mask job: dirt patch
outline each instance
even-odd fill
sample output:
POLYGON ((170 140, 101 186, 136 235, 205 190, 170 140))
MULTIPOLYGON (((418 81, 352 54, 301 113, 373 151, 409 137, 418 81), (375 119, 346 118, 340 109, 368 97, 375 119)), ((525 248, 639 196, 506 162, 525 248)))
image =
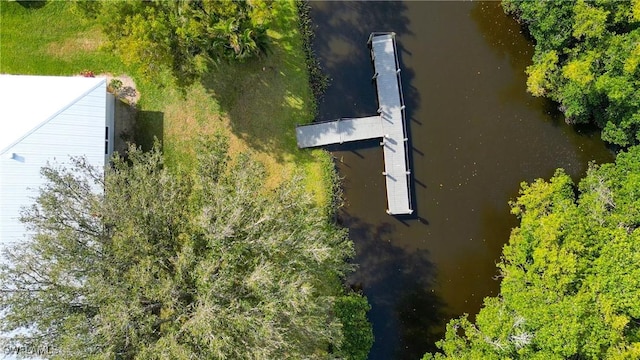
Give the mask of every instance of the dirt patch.
POLYGON ((77 36, 60 41, 50 43, 46 48, 46 52, 51 55, 60 58, 68 58, 72 54, 96 51, 106 40, 105 36, 98 30, 93 30, 78 34, 77 36))
POLYGON ((137 91, 135 83, 131 77, 125 75, 115 76, 108 73, 95 75, 98 77, 106 77, 107 81, 107 89, 110 93, 114 94, 117 98, 126 103, 134 107, 135 107, 140 98, 139 92, 137 91), (115 86, 114 80, 120 81, 119 86, 115 86))

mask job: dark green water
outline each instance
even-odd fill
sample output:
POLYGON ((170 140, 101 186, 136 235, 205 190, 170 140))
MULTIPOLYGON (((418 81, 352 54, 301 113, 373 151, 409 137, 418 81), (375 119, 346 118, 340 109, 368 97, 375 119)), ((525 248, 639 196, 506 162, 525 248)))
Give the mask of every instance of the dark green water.
POLYGON ((530 62, 533 48, 514 21, 503 14, 498 2, 312 2, 312 16, 317 27, 314 47, 325 71, 333 80, 319 108, 319 119, 372 115, 377 111, 375 89, 371 82, 372 70, 366 41, 371 31, 395 31, 397 35, 411 138, 414 197, 417 214, 414 218, 390 217, 386 213, 382 152, 377 140, 331 148, 339 163, 347 203, 339 216, 356 244, 359 268, 349 282, 362 289, 372 304, 370 315, 376 339, 369 359, 419 359, 425 351, 434 350, 434 342, 440 338, 447 321, 464 313, 477 314, 484 297, 497 294, 499 283, 494 278, 501 249, 517 221, 509 212, 508 201, 517 196, 520 182, 550 177, 556 168, 563 167, 576 179, 583 175, 589 161, 609 162, 614 159, 595 131, 567 126, 553 104, 526 94, 525 69, 530 62))

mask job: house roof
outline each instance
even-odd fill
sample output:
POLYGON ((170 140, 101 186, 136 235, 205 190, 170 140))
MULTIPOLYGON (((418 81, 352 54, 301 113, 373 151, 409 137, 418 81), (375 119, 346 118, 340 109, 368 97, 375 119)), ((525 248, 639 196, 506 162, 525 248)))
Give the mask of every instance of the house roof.
POLYGON ((0 156, 14 145, 96 88, 107 80, 103 78, 13 75, 0 74, 0 156))
POLYGON ((84 156, 88 163, 98 168, 104 167, 106 159, 106 146, 105 131, 111 123, 109 118, 113 112, 108 109, 108 97, 106 91, 106 80, 101 78, 0 75, 0 250, 6 244, 16 243, 32 235, 19 220, 21 209, 32 204, 46 180, 40 174, 41 168, 49 163, 59 166, 69 166, 69 157, 84 156))

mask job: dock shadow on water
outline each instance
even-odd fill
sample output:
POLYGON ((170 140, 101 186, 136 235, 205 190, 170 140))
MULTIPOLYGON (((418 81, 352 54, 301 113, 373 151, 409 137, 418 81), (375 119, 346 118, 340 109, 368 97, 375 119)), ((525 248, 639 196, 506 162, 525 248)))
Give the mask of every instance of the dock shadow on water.
POLYGON ((565 168, 574 178, 582 176, 591 160, 602 163, 613 159, 596 132, 567 126, 549 102, 526 93, 526 68, 531 62, 533 47, 514 20, 503 13, 499 3, 492 2, 311 2, 311 16, 317 28, 314 45, 321 67, 333 79, 319 107, 319 120, 374 115, 377 108, 370 55, 365 41, 373 31, 392 31, 396 33, 411 143, 412 196, 415 217, 393 217, 385 214, 386 200, 382 150, 372 142, 329 148, 336 157, 346 203, 339 216, 348 229, 357 249, 356 262, 361 264, 349 281, 363 289, 372 306, 369 316, 373 324, 375 340, 369 359, 419 359, 425 351, 434 351, 435 342, 441 338, 448 320, 469 312, 472 319, 482 305, 483 297, 497 295, 499 282, 494 279, 502 248, 517 220, 509 211, 508 202, 516 197, 521 182, 550 177, 557 168, 565 168))
POLYGON ((428 351, 435 351, 434 343, 443 336, 442 329, 451 316, 445 312, 445 304, 433 290, 437 270, 429 258, 429 252, 425 250, 409 251, 393 244, 392 240, 397 226, 390 222, 385 222, 377 225, 367 224, 343 212, 341 219, 342 225, 349 228, 351 237, 362 241, 356 241, 356 257, 353 261, 358 264, 358 271, 347 280, 354 289, 362 289, 374 309, 369 316, 373 326, 375 341, 368 359, 419 359, 428 351))

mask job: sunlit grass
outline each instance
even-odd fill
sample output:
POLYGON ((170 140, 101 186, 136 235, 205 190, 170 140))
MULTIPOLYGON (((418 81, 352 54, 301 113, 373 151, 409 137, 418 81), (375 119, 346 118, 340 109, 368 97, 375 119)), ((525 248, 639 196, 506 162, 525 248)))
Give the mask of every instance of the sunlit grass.
POLYGON ((73 7, 64 2, 48 2, 42 7, 27 8, 16 2, 0 1, 1 22, 0 27, 0 72, 14 74, 71 75, 80 73, 83 69, 89 69, 97 73, 105 72, 118 73, 123 72, 125 68, 118 58, 110 52, 101 49, 104 39, 97 25, 85 20, 73 11, 73 7))
POLYGON ((320 150, 298 150, 295 137, 295 125, 310 122, 313 117, 313 100, 308 81, 300 35, 297 28, 297 13, 293 1, 280 5, 274 27, 268 33, 272 40, 271 51, 267 56, 241 64, 222 64, 196 83, 180 90, 167 72, 150 79, 139 76, 134 70, 125 66, 118 57, 104 48, 105 39, 96 24, 83 19, 69 3, 52 1, 39 8, 26 8, 15 2, 0 2, 0 73, 22 74, 72 75, 86 69, 98 73, 127 74, 135 78, 140 94, 137 141, 149 147, 155 135, 161 138, 166 161, 170 166, 191 169, 194 162, 197 139, 221 132, 229 137, 232 156, 241 152, 249 152, 266 165, 268 176, 263 180, 267 188, 274 188, 298 171, 302 172, 306 187, 321 206, 326 206, 331 197, 330 175, 333 164, 328 153, 320 150))
POLYGON ((271 51, 267 56, 242 64, 222 64, 204 77, 203 81, 190 85, 183 94, 175 85, 165 86, 157 96, 143 98, 142 106, 151 110, 162 111, 164 115, 164 151, 169 163, 190 166, 195 161, 194 138, 222 132, 228 135, 232 154, 250 152, 267 167, 268 176, 265 180, 266 188, 274 188, 286 178, 290 178, 297 171, 303 171, 307 188, 314 196, 319 204, 325 205, 331 197, 331 190, 328 184, 327 167, 333 167, 329 154, 319 150, 298 150, 295 137, 295 125, 311 122, 313 118, 313 104, 300 37, 296 26, 297 16, 294 4, 290 3, 279 14, 276 27, 268 31, 272 41, 271 51))

